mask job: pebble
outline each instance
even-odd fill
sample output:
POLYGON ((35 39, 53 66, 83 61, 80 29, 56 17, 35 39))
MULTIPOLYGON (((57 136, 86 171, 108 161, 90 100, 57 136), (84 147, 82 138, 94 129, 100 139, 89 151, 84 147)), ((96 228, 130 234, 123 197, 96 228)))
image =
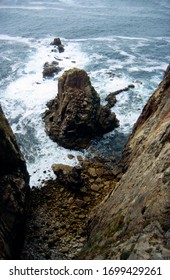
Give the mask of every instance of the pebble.
POLYGON ((64 247, 59 251, 62 253, 68 253, 69 251, 69 247, 64 247))
POLYGON ((91 190, 96 191, 94 192, 98 192, 100 190, 101 186, 102 185, 98 185, 94 184, 91 186, 91 190))
POLYGON ((60 237, 66 234, 66 230, 62 230, 57 233, 59 237, 60 235, 60 237))
POLYGON ((95 168, 89 168, 88 171, 89 175, 93 177, 97 177, 96 170, 95 168))
POLYGON ((70 154, 67 155, 67 156, 70 160, 74 158, 74 155, 70 154))
MULTIPOLYGON (((106 180, 110 170, 107 170, 103 163, 98 161, 100 159, 94 159, 94 162, 86 161, 80 162, 84 159, 80 156, 76 157, 83 166, 82 173, 82 177, 84 181, 84 185, 81 189, 80 193, 75 193, 74 191, 70 191, 62 185, 61 185, 56 181, 58 180, 46 182, 45 186, 40 189, 35 188, 33 191, 34 206, 32 208, 33 216, 29 227, 31 228, 32 232, 28 234, 27 241, 28 241, 28 245, 31 249, 28 253, 28 259, 73 259, 83 247, 87 239, 87 220, 91 210, 103 199, 110 187, 109 180, 110 178, 106 180), (36 231, 31 227, 31 223, 38 225, 36 231)), ((68 158, 72 158, 74 156, 68 153, 68 158)), ((23 254, 27 255, 27 248, 23 254)))

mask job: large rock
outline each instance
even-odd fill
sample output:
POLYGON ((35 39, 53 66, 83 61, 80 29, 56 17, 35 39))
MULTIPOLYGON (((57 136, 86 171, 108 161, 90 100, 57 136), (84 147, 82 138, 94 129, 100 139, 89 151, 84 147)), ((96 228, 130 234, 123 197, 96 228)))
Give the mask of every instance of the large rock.
POLYGON ((51 62, 53 63, 46 62, 43 67, 43 77, 46 78, 53 77, 54 75, 59 73, 62 69, 62 68, 58 66, 59 63, 55 61, 51 62))
POLYGON ((64 51, 64 44, 63 46, 60 38, 54 38, 53 42, 51 44, 58 47, 58 49, 59 53, 65 52, 64 51))
POLYGON ((24 235, 26 217, 26 213, 28 201, 29 191, 29 176, 26 168, 26 164, 24 159, 20 151, 13 133, 7 121, 0 106, 0 159, 1 163, 0 174, 0 259, 14 259, 18 258, 23 241, 24 235))
POLYGON ((45 121, 46 131, 50 138, 57 142, 61 145, 67 148, 71 148, 76 149, 86 148, 89 144, 90 140, 97 135, 102 135, 112 130, 118 126, 118 121, 114 113, 112 113, 108 107, 100 105, 100 98, 97 92, 92 86, 89 78, 86 72, 80 69, 75 68, 64 72, 64 74, 59 78, 58 83, 58 94, 56 98, 48 103, 49 110, 46 111, 44 119, 45 121))
POLYGON ((81 174, 82 168, 79 166, 72 166, 61 164, 53 164, 52 167, 52 169, 54 173, 57 177, 58 181, 65 186, 72 190, 79 191, 83 184, 83 179, 81 178, 81 174))
POLYGON ((134 259, 170 259, 170 161, 170 66, 169 66, 162 81, 157 89, 150 98, 138 120, 128 141, 119 166, 122 166, 123 176, 117 185, 113 190, 97 208, 92 214, 89 223, 89 242, 87 247, 82 254, 81 258, 134 259))

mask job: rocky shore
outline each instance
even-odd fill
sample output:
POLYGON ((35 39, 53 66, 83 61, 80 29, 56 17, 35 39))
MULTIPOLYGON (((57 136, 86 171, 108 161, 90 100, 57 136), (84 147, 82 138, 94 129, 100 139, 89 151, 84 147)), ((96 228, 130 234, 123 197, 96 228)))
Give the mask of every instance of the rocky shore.
MULTIPOLYGON (((65 176, 62 182, 57 177, 55 181, 47 181, 44 186, 40 188, 33 188, 31 192, 31 204, 30 208, 29 221, 27 225, 27 231, 25 243, 21 258, 24 259, 76 259, 84 246, 87 242, 88 222, 89 216, 94 207, 99 204, 106 195, 114 188, 115 184, 112 179, 115 178, 115 182, 120 179, 115 177, 119 173, 100 159, 97 158, 92 161, 83 161, 79 158, 82 170, 81 173, 81 178, 83 182, 80 189, 74 189, 68 184, 69 180, 66 174, 70 171, 65 171, 65 176)), ((63 165, 62 168, 68 170, 68 167, 63 165)))

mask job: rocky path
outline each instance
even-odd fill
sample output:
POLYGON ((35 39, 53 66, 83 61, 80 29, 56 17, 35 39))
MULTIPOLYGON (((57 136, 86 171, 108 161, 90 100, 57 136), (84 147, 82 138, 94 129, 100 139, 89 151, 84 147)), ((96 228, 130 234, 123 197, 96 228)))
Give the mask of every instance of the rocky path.
POLYGON ((24 248, 22 252, 21 259, 75 259, 86 243, 88 235, 88 220, 91 212, 94 208, 115 186, 114 176, 114 172, 110 166, 100 160, 95 160, 92 162, 86 161, 82 162, 82 178, 84 181, 84 185, 78 193, 67 188, 56 180, 56 181, 47 181, 42 188, 33 188, 31 192, 31 201, 30 212, 24 248))

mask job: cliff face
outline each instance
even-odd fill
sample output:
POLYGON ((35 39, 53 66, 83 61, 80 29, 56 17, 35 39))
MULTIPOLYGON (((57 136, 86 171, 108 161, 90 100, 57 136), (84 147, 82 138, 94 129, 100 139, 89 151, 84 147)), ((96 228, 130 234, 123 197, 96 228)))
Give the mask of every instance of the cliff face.
POLYGON ((29 189, 29 176, 26 167, 25 161, 20 151, 13 133, 3 112, 0 106, 0 162, 1 160, 0 169, 0 259, 13 259, 18 258, 19 252, 22 244, 24 233, 25 218, 26 210, 26 206, 28 201, 29 189))
POLYGON ((132 134, 127 143, 120 162, 123 172, 122 178, 111 192, 97 208, 94 215, 92 213, 89 223, 89 241, 80 258, 95 259, 170 259, 170 66, 169 66, 162 81, 157 89, 153 94, 144 108, 142 113, 135 125, 132 134))

